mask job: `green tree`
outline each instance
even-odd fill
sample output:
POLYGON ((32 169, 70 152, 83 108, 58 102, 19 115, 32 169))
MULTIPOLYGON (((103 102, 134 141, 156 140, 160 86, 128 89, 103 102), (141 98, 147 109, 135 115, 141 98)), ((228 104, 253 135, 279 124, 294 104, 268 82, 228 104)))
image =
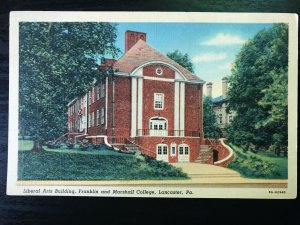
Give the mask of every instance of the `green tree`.
POLYGON ((176 51, 167 53, 167 56, 171 59, 178 63, 178 64, 182 66, 191 72, 194 73, 194 67, 188 54, 184 54, 180 52, 178 51, 180 50, 174 50, 176 51))
MULTIPOLYGON (((288 51, 288 26, 285 24, 277 24, 266 30, 262 30, 257 34, 243 46, 239 54, 237 55, 230 79, 230 86, 228 94, 229 98, 228 110, 236 111, 236 115, 232 123, 228 128, 228 140, 247 149, 251 148, 262 149, 269 148, 279 136, 283 139, 287 134, 287 130, 283 126, 279 129, 277 120, 273 118, 278 111, 285 111, 287 106, 286 102, 287 100, 285 91, 287 87, 285 81, 287 81, 288 51), (282 87, 274 93, 270 93, 279 87, 278 85, 282 87), (278 80, 280 75, 281 81, 278 80)), ((281 113, 281 121, 287 120, 287 114, 281 113)))
POLYGON ((219 127, 218 127, 216 114, 215 113, 213 110, 213 105, 210 97, 204 96, 203 105, 203 123, 204 137, 207 138, 212 138, 216 139, 220 138, 221 134, 221 131, 219 127))
POLYGON ((34 150, 42 150, 41 143, 45 140, 49 140, 62 134, 66 131, 67 125, 67 103, 73 98, 86 92, 91 85, 95 78, 101 78, 102 74, 97 70, 97 60, 102 56, 109 54, 114 57, 120 51, 115 47, 116 33, 116 25, 107 23, 51 23, 28 22, 24 23, 20 23, 20 63, 19 67, 20 79, 20 90, 19 94, 20 98, 19 127, 21 133, 29 135, 34 138, 34 150))

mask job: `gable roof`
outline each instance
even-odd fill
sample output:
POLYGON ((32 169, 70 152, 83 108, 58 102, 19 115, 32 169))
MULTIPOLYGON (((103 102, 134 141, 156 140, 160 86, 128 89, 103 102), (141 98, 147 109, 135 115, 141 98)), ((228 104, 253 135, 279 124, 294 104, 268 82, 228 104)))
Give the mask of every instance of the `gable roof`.
POLYGON ((195 75, 177 63, 161 53, 152 47, 142 40, 139 40, 136 44, 121 57, 114 65, 114 69, 116 69, 120 71, 121 72, 130 73, 139 66, 148 62, 155 61, 161 61, 169 64, 173 66, 179 70, 185 77, 187 80, 202 81, 199 77, 195 75))

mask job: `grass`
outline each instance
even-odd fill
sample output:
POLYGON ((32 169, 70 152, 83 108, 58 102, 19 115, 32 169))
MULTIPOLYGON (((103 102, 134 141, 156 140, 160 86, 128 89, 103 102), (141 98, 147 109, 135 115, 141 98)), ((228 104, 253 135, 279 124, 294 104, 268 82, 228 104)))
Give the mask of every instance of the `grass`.
POLYGON ((21 180, 160 180, 183 179, 188 179, 187 175, 179 169, 172 166, 167 163, 156 160, 145 156, 120 153, 112 150, 92 150, 88 151, 63 149, 48 149, 45 147, 45 152, 38 152, 28 151, 33 144, 28 141, 19 141, 18 170, 18 179, 21 180))
POLYGON ((276 156, 273 154, 260 152, 258 153, 249 152, 245 152, 240 148, 236 146, 231 144, 231 146, 235 153, 235 157, 234 161, 229 164, 228 167, 239 172, 243 177, 252 178, 256 178, 279 179, 288 179, 288 160, 286 157, 276 156))

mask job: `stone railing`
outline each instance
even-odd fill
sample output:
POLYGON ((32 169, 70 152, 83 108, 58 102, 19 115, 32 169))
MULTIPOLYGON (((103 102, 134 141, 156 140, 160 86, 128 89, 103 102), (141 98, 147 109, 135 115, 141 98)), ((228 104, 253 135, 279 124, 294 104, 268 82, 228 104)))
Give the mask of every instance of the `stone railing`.
POLYGON ((218 143, 218 145, 217 149, 220 155, 220 152, 223 156, 220 157, 221 159, 215 162, 214 161, 214 165, 218 166, 227 167, 230 162, 234 159, 234 155, 233 151, 229 146, 224 143, 224 139, 220 139, 218 143))

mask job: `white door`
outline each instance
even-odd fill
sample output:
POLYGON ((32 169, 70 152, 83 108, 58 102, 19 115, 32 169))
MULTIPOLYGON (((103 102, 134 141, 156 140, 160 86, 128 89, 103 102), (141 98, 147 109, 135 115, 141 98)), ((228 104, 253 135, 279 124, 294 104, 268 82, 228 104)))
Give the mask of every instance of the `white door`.
POLYGON ((189 147, 187 146, 179 146, 178 158, 178 162, 187 162, 191 161, 189 159, 189 147))
POLYGON ((168 162, 168 149, 167 145, 163 145, 159 144, 161 145, 157 145, 156 159, 162 161, 168 162))
POLYGON ((167 136, 168 134, 167 128, 167 124, 166 120, 162 119, 152 119, 150 122, 150 136, 167 136))

